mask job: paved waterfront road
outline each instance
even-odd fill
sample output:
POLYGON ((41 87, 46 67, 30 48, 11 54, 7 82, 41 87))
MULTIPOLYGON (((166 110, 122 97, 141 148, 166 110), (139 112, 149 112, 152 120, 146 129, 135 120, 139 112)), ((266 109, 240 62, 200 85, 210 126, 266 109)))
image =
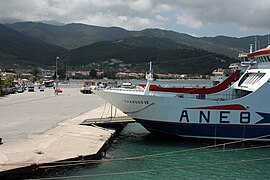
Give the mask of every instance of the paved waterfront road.
POLYGON ((15 94, 0 98, 0 136, 3 140, 4 144, 10 142, 23 139, 34 135, 39 134, 56 126, 58 122, 75 117, 90 110, 99 107, 106 102, 94 94, 80 94, 80 88, 76 88, 62 87, 63 93, 58 95, 59 96, 54 95, 53 89, 45 89, 45 92, 41 92, 37 89, 35 89, 35 92, 26 92, 19 94, 15 94))

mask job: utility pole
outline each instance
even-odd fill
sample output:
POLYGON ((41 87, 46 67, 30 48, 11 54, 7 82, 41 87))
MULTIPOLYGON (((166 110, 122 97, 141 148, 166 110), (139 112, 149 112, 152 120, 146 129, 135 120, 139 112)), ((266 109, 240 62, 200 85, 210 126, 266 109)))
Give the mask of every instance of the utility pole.
POLYGON ((55 94, 58 95, 58 90, 57 92, 58 86, 58 71, 57 73, 58 63, 59 57, 56 57, 56 64, 55 77, 56 75, 55 79, 56 83, 55 90, 55 94))
POLYGON ((100 65, 98 65, 98 72, 97 77, 98 75, 98 82, 99 80, 99 74, 100 68, 99 70, 100 65))

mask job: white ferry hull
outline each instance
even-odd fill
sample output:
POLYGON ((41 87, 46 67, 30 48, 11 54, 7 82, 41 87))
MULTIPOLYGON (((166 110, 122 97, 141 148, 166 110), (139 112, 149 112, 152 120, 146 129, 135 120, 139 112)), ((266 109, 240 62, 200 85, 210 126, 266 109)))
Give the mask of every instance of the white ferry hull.
POLYGON ((156 96, 150 93, 150 95, 144 95, 143 92, 132 92, 128 93, 115 90, 100 90, 96 91, 97 94, 127 114, 150 131, 155 132, 160 132, 185 137, 224 139, 240 140, 244 139, 263 140, 270 140, 270 113, 269 109, 270 105, 270 97, 264 95, 269 93, 270 86, 270 82, 268 82, 256 91, 244 97, 231 100, 223 100, 217 101, 202 99, 177 97, 176 94, 171 94, 167 96, 156 96))
POLYGON ((147 82, 144 91, 132 91, 117 89, 106 89, 96 91, 99 95, 131 117, 150 131, 161 132, 184 137, 208 138, 221 139, 229 139, 240 140, 245 139, 270 141, 270 48, 270 44, 268 47, 248 54, 247 57, 255 59, 257 63, 256 68, 247 70, 240 78, 240 79, 227 89, 222 88, 217 91, 211 91, 217 87, 197 91, 194 95, 195 90, 179 92, 172 88, 161 88, 161 90, 156 92, 151 91, 152 72, 151 63, 149 72, 146 76, 147 82), (167 90, 164 92, 159 92, 162 90, 167 90))

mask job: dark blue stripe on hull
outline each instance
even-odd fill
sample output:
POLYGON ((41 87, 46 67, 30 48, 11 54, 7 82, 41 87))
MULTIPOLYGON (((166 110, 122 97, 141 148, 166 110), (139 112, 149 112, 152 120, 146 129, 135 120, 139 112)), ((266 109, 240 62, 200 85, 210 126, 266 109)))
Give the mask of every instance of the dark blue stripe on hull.
POLYGON ((257 140, 270 140, 270 125, 238 125, 232 124, 234 125, 226 124, 209 124, 201 123, 203 124, 191 123, 176 123, 161 121, 155 121, 136 119, 137 122, 141 124, 150 131, 156 131, 170 134, 179 136, 183 136, 203 138, 208 138, 231 139, 255 138, 263 136, 269 135, 269 137, 262 138, 257 140))

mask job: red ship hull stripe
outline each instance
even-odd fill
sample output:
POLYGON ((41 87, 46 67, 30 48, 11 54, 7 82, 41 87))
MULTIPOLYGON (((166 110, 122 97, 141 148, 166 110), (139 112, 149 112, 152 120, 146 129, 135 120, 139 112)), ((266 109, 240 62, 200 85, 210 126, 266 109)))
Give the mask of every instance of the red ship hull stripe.
POLYGON ((184 108, 187 109, 202 109, 217 110, 247 110, 247 108, 239 104, 231 104, 233 105, 229 105, 215 106, 208 106, 202 107, 188 108, 184 108))

